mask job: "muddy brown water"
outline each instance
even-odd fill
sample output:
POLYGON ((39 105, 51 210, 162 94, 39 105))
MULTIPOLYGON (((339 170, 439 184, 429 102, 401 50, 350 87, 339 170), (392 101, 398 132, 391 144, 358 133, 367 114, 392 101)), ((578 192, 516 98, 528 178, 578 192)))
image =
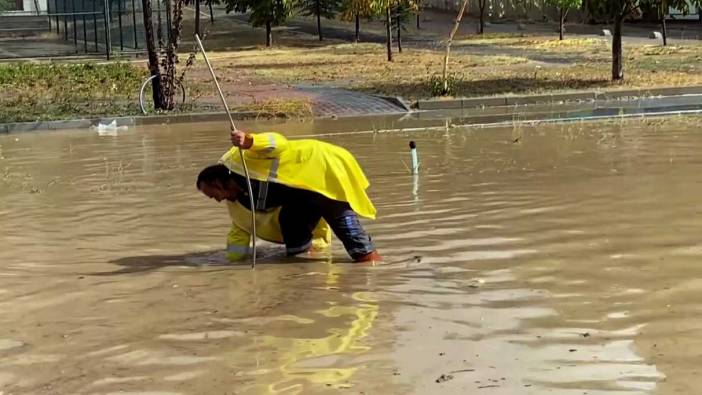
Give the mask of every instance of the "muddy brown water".
MULTIPOLYGON (((312 260, 286 260, 279 246, 263 245, 258 268, 227 265, 221 252, 228 224, 226 208, 197 194, 193 180, 200 168, 215 161, 228 146, 222 124, 120 130, 117 136, 99 136, 94 130, 0 136, 0 394, 284 394, 337 393, 648 394, 695 393, 700 384, 702 334, 701 219, 702 134, 697 120, 558 125, 534 128, 470 129, 432 132, 331 136, 324 139, 347 147, 359 158, 372 183, 371 194, 379 210, 379 220, 367 224, 388 263, 373 268, 352 265, 337 241, 331 254, 312 260), (408 140, 417 140, 423 173, 415 179, 406 171, 408 140)), ((314 130, 314 125, 273 127, 294 136, 314 130)), ((266 130, 271 125, 247 125, 266 130)))

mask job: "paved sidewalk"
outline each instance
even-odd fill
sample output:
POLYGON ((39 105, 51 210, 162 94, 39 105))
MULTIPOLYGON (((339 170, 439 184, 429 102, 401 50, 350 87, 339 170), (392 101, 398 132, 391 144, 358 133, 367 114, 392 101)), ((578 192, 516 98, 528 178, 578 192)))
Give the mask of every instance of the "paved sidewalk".
MULTIPOLYGON (((314 117, 337 117, 388 114, 407 112, 410 108, 394 98, 388 98, 340 88, 330 87, 302 86, 290 86, 273 84, 257 85, 247 85, 242 83, 234 84, 229 83, 222 86, 229 105, 233 108, 245 108, 252 104, 263 104, 270 101, 283 100, 300 101, 309 103, 314 117)), ((220 106, 220 98, 213 93, 198 99, 199 104, 206 103, 211 107, 216 108, 220 106)))
POLYGON ((302 93, 310 100, 314 115, 319 117, 336 116, 372 115, 405 112, 408 110, 398 104, 381 97, 366 94, 358 92, 334 88, 300 87, 296 89, 302 93))

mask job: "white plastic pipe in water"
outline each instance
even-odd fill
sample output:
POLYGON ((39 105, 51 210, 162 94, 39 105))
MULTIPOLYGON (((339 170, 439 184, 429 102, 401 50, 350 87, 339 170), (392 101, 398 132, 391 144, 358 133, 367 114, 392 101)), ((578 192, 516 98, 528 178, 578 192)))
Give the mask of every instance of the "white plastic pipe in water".
POLYGON ((416 144, 414 141, 410 141, 409 146, 410 146, 411 162, 411 170, 412 174, 418 174, 419 170, 419 165, 416 144))

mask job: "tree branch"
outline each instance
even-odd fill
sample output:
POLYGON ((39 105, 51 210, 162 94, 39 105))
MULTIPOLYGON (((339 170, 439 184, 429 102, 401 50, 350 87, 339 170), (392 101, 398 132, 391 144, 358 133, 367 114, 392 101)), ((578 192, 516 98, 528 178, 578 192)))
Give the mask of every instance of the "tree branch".
POLYGON ((635 9, 639 8, 639 6, 637 2, 629 0, 625 0, 625 6, 623 12, 621 16, 622 19, 631 14, 635 9))

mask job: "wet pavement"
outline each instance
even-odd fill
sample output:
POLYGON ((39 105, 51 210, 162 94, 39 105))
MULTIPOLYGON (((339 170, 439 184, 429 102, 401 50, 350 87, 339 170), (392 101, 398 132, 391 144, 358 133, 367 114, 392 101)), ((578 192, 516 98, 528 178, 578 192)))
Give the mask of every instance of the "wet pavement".
POLYGON ((456 128, 432 131, 351 134, 396 122, 386 119, 373 126, 351 118, 282 124, 260 123, 240 124, 245 129, 281 131, 292 137, 342 131, 346 134, 321 138, 348 148, 358 157, 372 184, 370 193, 379 210, 378 220, 366 224, 387 261, 378 267, 352 265, 337 241, 330 254, 307 259, 287 259, 281 246, 263 245, 261 262, 253 272, 248 265, 228 265, 221 254, 229 224, 225 208, 199 195, 193 184, 198 171, 227 149, 226 123, 122 129, 110 137, 92 131, 0 135, 0 392, 7 394, 266 394, 331 393, 656 394, 694 393, 699 384, 701 322, 699 312, 700 211, 697 197, 702 191, 700 118, 666 119, 491 128, 456 128), (415 178, 407 172, 409 139, 418 142, 422 173, 415 178))

